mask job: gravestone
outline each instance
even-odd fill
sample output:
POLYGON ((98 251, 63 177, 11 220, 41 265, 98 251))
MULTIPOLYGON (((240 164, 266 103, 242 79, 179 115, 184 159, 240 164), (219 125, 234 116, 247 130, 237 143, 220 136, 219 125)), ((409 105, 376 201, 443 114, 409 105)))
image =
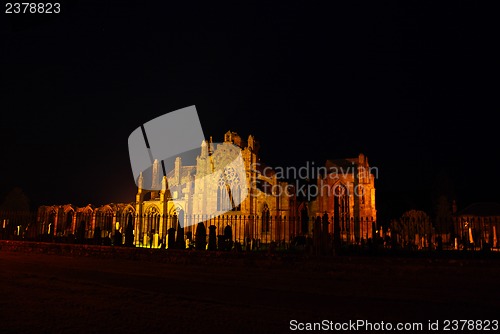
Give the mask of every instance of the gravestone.
POLYGON ((171 227, 173 228, 168 229, 167 245, 168 249, 175 249, 175 232, 176 232, 175 228, 171 227))
POLYGON ((212 225, 210 226, 209 227, 208 246, 208 250, 216 250, 217 248, 216 227, 217 228, 215 225, 212 225))
POLYGON ((195 249, 198 250, 205 250, 207 242, 206 241, 206 230, 205 226, 201 221, 197 226, 196 230, 195 241, 195 249))

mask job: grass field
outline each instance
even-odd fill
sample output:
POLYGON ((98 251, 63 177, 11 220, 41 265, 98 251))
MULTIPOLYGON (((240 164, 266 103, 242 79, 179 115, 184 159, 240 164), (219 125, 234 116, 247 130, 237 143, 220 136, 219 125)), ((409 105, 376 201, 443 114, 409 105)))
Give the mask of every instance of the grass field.
POLYGON ((445 259, 351 256, 339 256, 287 264, 271 260, 247 261, 243 260, 202 264, 165 263, 150 261, 11 252, 0 250, 0 333, 290 333, 290 320, 305 323, 326 320, 337 322, 364 320, 372 322, 422 322, 426 327, 429 320, 446 319, 500 319, 500 261, 481 259, 445 259))

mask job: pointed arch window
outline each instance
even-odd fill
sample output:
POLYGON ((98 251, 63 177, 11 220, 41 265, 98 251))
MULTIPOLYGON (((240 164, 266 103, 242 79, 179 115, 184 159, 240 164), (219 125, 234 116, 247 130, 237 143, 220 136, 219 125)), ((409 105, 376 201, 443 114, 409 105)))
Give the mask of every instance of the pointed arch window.
POLYGON ((72 211, 68 211, 66 214, 66 219, 65 226, 64 228, 67 233, 72 233, 73 216, 74 212, 72 211))
POLYGON ((266 233, 270 231, 270 217, 269 208, 267 204, 265 204, 263 208, 261 218, 262 232, 266 233))
POLYGON ((358 184, 357 190, 358 194, 357 194, 360 200, 360 204, 363 205, 365 205, 365 191, 363 186, 359 185, 358 184))
POLYGON ((219 178, 217 192, 217 211, 241 211, 241 185, 240 178, 237 172, 231 167, 225 167, 219 178))
POLYGON ((335 226, 340 227, 343 231, 347 228, 349 220, 349 193, 347 187, 342 184, 338 184, 334 187, 333 191, 334 199, 334 222, 335 226))

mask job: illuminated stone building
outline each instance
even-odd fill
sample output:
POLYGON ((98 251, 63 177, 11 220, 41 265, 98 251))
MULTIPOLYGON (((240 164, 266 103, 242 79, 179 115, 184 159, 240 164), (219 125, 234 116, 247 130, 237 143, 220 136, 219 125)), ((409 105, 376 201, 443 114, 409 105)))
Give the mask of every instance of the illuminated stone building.
POLYGON ((108 204, 97 207, 90 204, 84 207, 76 207, 70 204, 38 207, 37 234, 48 234, 54 236, 75 236, 79 231, 87 238, 94 238, 96 229, 102 238, 108 237, 112 239, 116 230, 121 231, 125 242, 125 229, 129 226, 133 231, 133 239, 136 246, 167 247, 172 232, 176 237, 195 239, 199 223, 203 223, 207 234, 212 225, 218 237, 230 230, 232 240, 246 245, 250 242, 268 244, 272 241, 285 244, 298 235, 312 236, 314 221, 326 213, 329 219, 328 233, 333 233, 335 225, 340 230, 343 239, 355 242, 372 237, 376 219, 374 174, 368 163, 368 159, 362 154, 352 159, 328 160, 317 180, 317 189, 315 198, 297 199, 297 185, 293 179, 281 177, 278 167, 272 168, 265 165, 259 158, 259 144, 251 134, 245 140, 235 132, 229 131, 224 134, 222 142, 214 143, 211 138, 200 143, 199 151, 195 152, 193 161, 186 163, 181 156, 174 159, 171 167, 163 176, 161 163, 154 161, 152 168, 152 177, 148 179, 152 184, 145 184, 147 178, 140 176, 135 201, 128 203, 108 204), (236 156, 240 156, 243 165, 238 169, 230 161, 236 156))
POLYGON ((452 219, 453 223, 452 228, 453 234, 456 238, 454 246, 457 250, 459 246, 472 249, 491 249, 498 250, 500 247, 499 237, 500 233, 500 204, 493 202, 476 202, 453 214, 452 219))
MULTIPOLYGON (((136 235, 146 236, 149 231, 155 231, 154 243, 166 240, 166 229, 177 228, 178 221, 183 221, 186 228, 185 233, 190 232, 194 235, 197 223, 208 221, 208 225, 214 224, 218 226, 217 234, 221 234, 221 229, 229 225, 233 231, 235 240, 242 242, 249 238, 268 241, 275 240, 288 240, 292 234, 297 233, 293 219, 296 215, 296 197, 291 191, 287 194, 273 190, 286 188, 287 184, 278 179, 272 169, 261 163, 258 153, 260 144, 250 134, 245 142, 236 132, 228 131, 224 136, 224 142, 215 144, 211 140, 201 142, 200 153, 196 158, 196 165, 184 165, 181 157, 175 159, 174 168, 162 178, 162 186, 160 191, 145 190, 140 180, 136 200, 136 235), (229 160, 241 153, 244 168, 240 169, 231 167, 229 160), (228 185, 231 191, 226 191, 228 185), (237 205, 232 205, 233 200, 237 205)), ((159 167, 153 166, 153 171, 158 171, 159 167)))
POLYGON ((37 230, 30 233, 37 235, 46 234, 62 237, 75 236, 79 228, 83 229, 85 238, 93 238, 97 225, 99 228, 101 238, 112 237, 116 229, 120 230, 124 230, 127 223, 133 223, 135 218, 135 202, 130 203, 108 204, 97 207, 91 204, 81 207, 70 204, 60 205, 46 205, 38 207, 37 218, 37 230))
POLYGON ((376 167, 370 167, 367 157, 363 154, 359 154, 356 158, 327 160, 325 166, 318 171, 320 175, 317 179, 317 198, 310 203, 310 209, 318 215, 322 215, 326 212, 330 218, 329 230, 332 234, 336 225, 339 229, 343 240, 354 242, 364 239, 370 239, 376 231, 376 219, 377 213, 375 203, 375 181, 378 171, 376 167))

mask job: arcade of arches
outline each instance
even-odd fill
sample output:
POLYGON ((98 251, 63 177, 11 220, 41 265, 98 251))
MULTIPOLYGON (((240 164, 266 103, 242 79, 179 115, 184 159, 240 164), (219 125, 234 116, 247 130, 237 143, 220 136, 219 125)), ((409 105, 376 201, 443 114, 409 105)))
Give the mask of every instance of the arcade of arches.
POLYGON ((222 143, 214 144, 211 138, 203 141, 195 165, 184 165, 180 157, 175 160, 174 168, 161 180, 164 185, 160 191, 148 191, 139 186, 135 201, 128 203, 113 203, 100 206, 88 205, 84 207, 78 207, 71 204, 42 206, 38 208, 39 233, 60 236, 76 235, 78 231, 87 238, 94 238, 97 230, 101 238, 112 237, 120 230, 125 244, 125 229, 130 229, 136 246, 161 247, 168 245, 169 231, 176 231, 176 240, 181 232, 184 238, 191 238, 195 236, 198 223, 217 226, 217 235, 222 234, 225 227, 230 226, 234 241, 257 240, 261 242, 288 241, 296 235, 312 235, 315 218, 327 215, 329 221, 328 230, 332 234, 338 228, 343 239, 350 240, 366 239, 371 237, 376 219, 374 175, 370 171, 368 160, 362 153, 354 158, 330 160, 326 161, 327 173, 317 177, 318 188, 328 190, 319 192, 315 198, 308 201, 289 193, 269 191, 258 186, 266 183, 272 189, 276 187, 294 189, 295 185, 282 180, 272 168, 264 167, 259 158, 259 144, 251 134, 245 141, 235 132, 227 131, 222 143), (199 176, 211 173, 233 147, 240 147, 246 175, 241 175, 233 168, 222 168, 217 181, 211 184, 195 181, 199 176), (196 212, 212 212, 216 214, 201 215, 196 212), (168 179, 168 189, 165 185, 168 179))

